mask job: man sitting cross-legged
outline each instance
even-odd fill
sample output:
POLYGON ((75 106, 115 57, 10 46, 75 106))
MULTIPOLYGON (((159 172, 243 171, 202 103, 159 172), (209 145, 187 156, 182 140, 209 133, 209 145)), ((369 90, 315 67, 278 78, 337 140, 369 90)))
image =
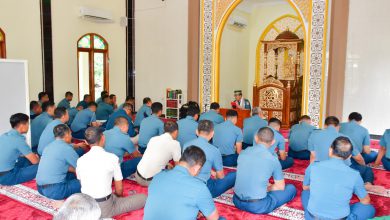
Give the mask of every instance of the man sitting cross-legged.
POLYGON ((260 107, 254 107, 252 110, 252 117, 247 118, 244 120, 243 127, 243 149, 245 149, 250 146, 253 146, 254 138, 254 137, 256 133, 260 128, 265 127, 269 124, 267 121, 263 119, 263 116, 262 111, 260 107))
POLYGON ((213 122, 214 123, 214 127, 218 124, 224 122, 224 118, 220 113, 219 115, 220 110, 220 106, 219 103, 215 102, 214 102, 210 104, 210 110, 201 114, 199 118, 199 121, 204 120, 209 120, 213 122))
POLYGON ((35 178, 37 172, 39 159, 37 155, 33 153, 31 149, 26 142, 26 139, 24 135, 28 132, 29 128, 29 118, 26 114, 18 113, 10 116, 10 122, 12 129, 8 132, 0 136, 0 144, 1 148, 0 159, 0 185, 14 185, 25 182, 29 181, 35 178))
POLYGON ((329 151, 330 159, 325 161, 317 162, 310 165, 306 170, 303 185, 302 202, 305 212, 305 220, 318 219, 349 219, 364 220, 373 218, 375 213, 375 209, 370 203, 370 198, 366 190, 362 179, 358 172, 348 167, 344 161, 350 158, 352 154, 353 148, 351 141, 346 137, 337 137, 333 142, 329 151), (356 194, 361 202, 350 205, 350 201, 352 194, 356 194))
POLYGON ((374 166, 378 167, 381 161, 384 167, 387 171, 390 171, 390 129, 387 129, 384 133, 380 140, 380 144, 381 148, 380 149, 376 160, 374 164, 374 166))
POLYGON ((72 139, 71 132, 68 126, 64 124, 55 126, 53 132, 56 140, 48 145, 43 151, 36 178, 38 190, 41 194, 51 199, 60 200, 64 199, 75 193, 79 193, 81 186, 79 180, 76 179, 75 172, 76 164, 79 157, 72 145, 70 145, 72 139))
POLYGON ((281 164, 283 170, 292 167, 294 162, 292 158, 287 156, 286 154, 285 147, 285 140, 283 136, 279 133, 279 131, 281 127, 281 122, 279 119, 275 118, 271 118, 269 121, 269 127, 273 130, 274 134, 275 142, 269 149, 271 153, 272 154, 277 157, 279 153, 279 157, 280 157, 279 161, 281 164), (277 146, 278 150, 278 154, 275 151, 277 146))
POLYGON ((75 138, 80 139, 84 139, 84 135, 87 128, 91 126, 95 127, 99 127, 101 124, 98 122, 96 122, 96 117, 95 113, 97 108, 97 104, 95 102, 91 102, 88 104, 88 108, 82 110, 77 113, 71 125, 72 133, 73 131, 72 136, 75 138))
POLYGON ((310 160, 310 152, 308 149, 308 140, 312 132, 316 129, 315 127, 311 125, 311 118, 307 115, 303 115, 300 119, 300 120, 299 124, 294 125, 290 130, 289 135, 289 145, 288 156, 289 156, 296 159, 305 160, 310 160))
POLYGON ((187 109, 187 114, 186 118, 180 119, 177 123, 179 127, 179 131, 178 140, 181 146, 182 147, 183 147, 185 143, 194 139, 197 138, 196 131, 196 130, 198 126, 198 122, 197 122, 199 115, 200 111, 198 107, 193 106, 189 106, 188 111, 187 109))
POLYGON ((144 205, 146 200, 146 195, 142 194, 137 194, 124 198, 123 191, 122 175, 119 163, 119 159, 115 154, 109 153, 104 150, 105 140, 102 129, 97 127, 91 127, 86 130, 85 137, 88 144, 92 146, 90 151, 81 157, 77 162, 77 178, 80 179, 82 188, 81 192, 94 198, 98 203, 101 209, 102 214, 101 218, 110 218, 117 215, 135 210, 141 209, 144 205), (114 178, 115 193, 112 193, 112 182, 114 178))
POLYGON ((217 148, 208 142, 213 138, 214 133, 214 129, 213 122, 208 120, 203 120, 199 122, 198 127, 196 131, 198 138, 186 143, 183 148, 184 150, 190 146, 196 146, 202 149, 206 156, 206 161, 202 168, 201 172, 198 175, 199 178, 207 183, 207 187, 208 187, 211 193, 213 198, 217 197, 228 190, 234 186, 236 176, 236 172, 231 172, 225 176, 223 168, 222 159, 221 154, 217 148), (216 179, 210 178, 212 170, 213 168, 216 172, 216 179))
POLYGON ((131 138, 132 141, 134 145, 137 145, 138 143, 138 136, 135 130, 134 125, 131 118, 132 114, 132 110, 133 108, 132 104, 128 103, 124 103, 121 107, 110 116, 107 122, 106 127, 107 130, 112 129, 115 125, 115 120, 119 117, 123 117, 127 119, 129 125, 128 134, 131 138))
POLYGON ((164 124, 164 129, 165 133, 159 136, 151 138, 144 154, 142 158, 137 167, 137 171, 135 176, 137 183, 143 186, 148 186, 155 175, 157 174, 167 166, 170 167, 169 161, 172 160, 177 164, 181 156, 181 148, 179 142, 176 140, 178 135, 178 126, 176 122, 169 121, 164 124))
POLYGON ((153 114, 147 117, 148 118, 143 119, 140 125, 139 136, 138 142, 139 148, 138 150, 143 154, 144 153, 149 142, 151 138, 160 135, 164 133, 164 124, 160 118, 159 118, 162 114, 163 106, 160 102, 156 102, 151 105, 152 113, 153 114))
POLYGON ((141 155, 135 147, 128 134, 129 125, 128 120, 124 117, 117 117, 115 120, 115 127, 111 129, 104 132, 104 135, 106 140, 105 145, 105 149, 107 152, 115 154, 120 159, 121 167, 123 178, 127 178, 136 171, 137 166, 141 159, 140 157, 141 155), (128 161, 123 161, 123 157, 126 153, 131 154, 136 158, 126 160, 128 161))
POLYGON ((248 148, 241 153, 238 159, 236 182, 234 188, 235 194, 233 198, 233 202, 237 208, 246 211, 257 214, 263 214, 272 212, 275 209, 292 200, 296 194, 296 189, 292 184, 285 185, 285 183, 282 171, 281 166, 278 160, 269 150, 275 142, 274 137, 274 132, 268 127, 260 128, 255 137, 256 144, 252 147, 248 148), (270 177, 273 177, 275 183, 270 186, 269 182, 270 177))
POLYGON ((221 219, 216 208, 210 193, 203 181, 196 177, 202 168, 206 160, 206 156, 202 150, 195 146, 190 146, 184 151, 179 163, 173 170, 163 171, 157 175, 155 177, 149 187, 148 192, 148 198, 145 206, 144 215, 144 220, 167 219, 172 220, 193 219, 197 219, 198 213, 200 212, 205 216, 207 220, 216 220, 221 219))
POLYGON ((55 106, 54 102, 50 101, 47 101, 42 104, 43 113, 42 113, 37 117, 35 119, 31 121, 31 145, 34 152, 36 152, 38 147, 39 141, 40 138, 43 131, 49 123, 53 121, 54 112, 56 107, 55 106))

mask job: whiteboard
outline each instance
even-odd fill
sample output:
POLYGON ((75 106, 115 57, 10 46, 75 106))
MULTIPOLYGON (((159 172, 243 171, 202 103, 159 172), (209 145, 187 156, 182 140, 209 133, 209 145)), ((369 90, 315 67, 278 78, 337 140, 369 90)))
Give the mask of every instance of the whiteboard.
MULTIPOLYGON (((23 60, 12 60, 0 59, 0 94, 2 94, 0 112, 0 134, 9 131, 11 128, 10 121, 9 123, 10 116, 16 113, 22 113, 30 115, 29 102, 28 70, 27 61, 23 60)), ((30 145, 30 130, 29 133, 26 135, 27 141, 30 145)))

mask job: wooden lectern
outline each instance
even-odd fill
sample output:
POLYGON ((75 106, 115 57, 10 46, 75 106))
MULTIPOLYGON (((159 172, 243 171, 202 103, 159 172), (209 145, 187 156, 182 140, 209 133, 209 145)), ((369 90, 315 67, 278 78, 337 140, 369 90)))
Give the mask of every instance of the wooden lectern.
MULTIPOLYGON (((238 120, 236 126, 240 127, 241 129, 243 128, 243 124, 244 120, 245 119, 251 116, 251 111, 246 109, 231 109, 237 111, 238 115, 238 120)), ((226 114, 229 109, 224 108, 220 108, 220 113, 226 120, 226 114)))

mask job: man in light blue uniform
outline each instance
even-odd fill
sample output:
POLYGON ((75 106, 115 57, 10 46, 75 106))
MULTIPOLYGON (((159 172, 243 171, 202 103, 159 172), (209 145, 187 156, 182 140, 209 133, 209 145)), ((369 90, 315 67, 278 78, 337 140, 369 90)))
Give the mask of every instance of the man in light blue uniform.
POLYGON ((164 133, 164 123, 158 118, 161 116, 163 108, 162 104, 158 102, 156 102, 151 105, 152 113, 152 115, 142 120, 139 133, 139 146, 138 150, 143 154, 145 152, 147 145, 152 137, 158 136, 164 133))
POLYGON ((81 187, 79 180, 76 179, 75 171, 77 163, 79 157, 70 144, 72 139, 71 132, 68 126, 64 124, 59 124, 54 129, 54 133, 56 140, 47 146, 43 152, 41 160, 38 169, 36 180, 39 193, 51 199, 58 200, 64 199, 75 193, 80 193, 81 187))
POLYGON ((27 143, 24 135, 28 132, 29 128, 29 118, 26 114, 18 113, 10 116, 10 123, 12 128, 9 132, 5 133, 0 136, 0 144, 1 148, 0 159, 0 185, 14 185, 26 182, 31 180, 35 178, 37 172, 39 159, 37 155, 33 153, 27 143))
POLYGON ((387 129, 384 133, 380 140, 380 145, 381 147, 379 151, 378 156, 376 160, 374 165, 378 167, 381 161, 383 165, 386 170, 390 171, 390 129, 387 129))
POLYGON ((222 155, 223 161, 223 166, 237 166, 237 159, 242 149, 243 135, 242 130, 234 125, 237 123, 237 119, 238 115, 236 110, 228 110, 226 114, 226 121, 216 126, 214 135, 213 140, 213 145, 217 147, 220 151, 222 155))
POLYGON ((103 103, 103 96, 107 95, 108 97, 109 95, 109 93, 108 92, 104 90, 104 91, 101 92, 101 96, 96 100, 97 105, 99 105, 102 101, 103 103))
POLYGON ((210 110, 206 112, 202 113, 199 119, 199 121, 204 120, 209 120, 213 122, 214 123, 214 127, 219 124, 223 122, 224 122, 224 120, 223 116, 219 114, 220 109, 220 105, 216 102, 212 102, 210 106, 210 110))
POLYGON ((134 106, 135 104, 135 98, 132 96, 127 96, 124 103, 120 105, 119 105, 118 109, 120 109, 124 107, 122 106, 126 103, 131 104, 132 108, 132 110, 131 108, 132 112, 135 112, 134 106))
POLYGON ((278 154, 279 156, 279 161, 281 164, 283 170, 292 167, 294 162, 292 158, 287 156, 285 149, 285 140, 283 136, 281 135, 279 131, 281 127, 281 122, 279 119, 275 118, 271 118, 269 121, 269 127, 273 130, 274 134, 275 142, 269 149, 271 154, 278 158, 278 154), (278 153, 276 153, 276 148, 278 148, 278 153))
POLYGON ((348 136, 353 142, 355 144, 354 147, 355 148, 360 152, 364 159, 366 164, 373 163, 376 159, 378 154, 374 151, 371 150, 370 145, 371 144, 370 139, 370 135, 367 129, 360 125, 362 121, 362 116, 360 113, 356 112, 352 112, 349 116, 349 122, 343 123, 342 123, 340 128, 340 132, 348 136))
POLYGON ((36 101, 31 101, 30 104, 30 120, 33 120, 34 119, 42 113, 42 108, 40 104, 36 101))
POLYGON ((208 142, 213 138, 214 132, 214 125, 212 121, 206 120, 200 121, 196 131, 198 138, 186 143, 183 148, 184 150, 191 146, 196 146, 202 149, 206 156, 206 161, 202 168, 200 172, 197 176, 206 183, 208 187, 213 198, 217 197, 228 190, 233 187, 235 180, 236 176, 236 172, 231 172, 225 176, 223 168, 222 156, 218 149, 214 146, 208 142), (214 179, 210 178, 212 168, 216 173, 216 178, 214 179))
POLYGON ((198 126, 198 122, 197 122, 199 115, 200 111, 199 108, 190 106, 187 111, 187 115, 186 118, 181 119, 177 122, 179 129, 179 134, 177 139, 183 148, 184 144, 192 140, 197 138, 196 131, 198 126))
POLYGON ((252 146, 254 141, 254 137, 256 133, 259 129, 267 126, 268 122, 267 121, 263 119, 262 111, 260 107, 256 107, 252 109, 252 117, 248 118, 245 119, 243 123, 243 149, 245 149, 250 146, 252 146))
POLYGON ((128 120, 129 128, 127 133, 128 133, 130 137, 134 138, 137 134, 135 130, 134 125, 132 121, 131 114, 132 116, 132 105, 128 103, 124 103, 121 109, 118 110, 111 115, 108 120, 106 124, 106 128, 107 130, 112 129, 115 125, 115 120, 119 117, 123 117, 127 119, 128 120))
POLYGON ((318 219, 349 219, 364 220, 373 218, 375 214, 375 209, 370 203, 370 198, 366 190, 362 179, 358 172, 352 169, 346 165, 345 160, 350 158, 353 150, 352 142, 346 137, 339 137, 334 140, 330 149, 330 159, 325 161, 313 163, 306 169, 303 185, 302 202, 305 212, 305 220, 318 219), (360 202, 350 205, 350 200, 353 193, 359 198, 360 202))
POLYGON ((148 117, 152 114, 152 110, 151 108, 152 102, 150 98, 149 97, 145 97, 143 100, 143 104, 139 110, 138 111, 136 115, 135 121, 134 122, 134 126, 137 128, 139 128, 141 124, 142 120, 148 117))
POLYGON ((84 95, 83 100, 84 101, 80 101, 77 105, 77 106, 81 106, 84 108, 82 109, 87 109, 89 104, 92 100, 92 99, 91 95, 88 94, 84 95))
POLYGON ((121 169, 123 178, 127 178, 137 170, 137 166, 141 159, 141 157, 136 157, 127 161, 123 161, 123 156, 127 153, 131 154, 135 153, 134 156, 141 156, 136 149, 128 134, 129 125, 128 120, 124 117, 117 117, 115 120, 115 127, 111 129, 104 132, 105 140, 105 150, 116 155, 119 159, 121 164, 121 169))
POLYGON ((42 104, 42 108, 44 112, 34 119, 31 123, 31 143, 33 151, 36 152, 36 150, 38 146, 40 137, 43 131, 48 124, 53 121, 53 119, 55 108, 55 104, 51 101, 49 101, 42 104))
POLYGON ((110 103, 110 97, 107 95, 103 95, 102 100, 103 101, 99 103, 96 112, 96 119, 99 120, 108 120, 109 116, 114 112, 114 108, 113 107, 110 103))
POLYGON ((243 151, 238 158, 237 175, 234 188, 235 194, 233 198, 233 202, 237 208, 246 211, 257 214, 264 214, 272 212, 275 209, 292 200, 296 194, 296 189, 292 184, 285 185, 285 183, 282 171, 281 166, 276 157, 270 153, 269 149, 274 143, 274 132, 269 127, 265 127, 258 130, 255 137, 255 145, 243 151), (269 182, 271 176, 274 180, 274 184, 270 185, 269 182))
POLYGON ((73 93, 69 91, 68 90, 65 94, 65 98, 58 103, 57 107, 63 107, 67 109, 70 109, 71 108, 70 105, 71 100, 72 102, 73 97, 73 93))
POLYGON ((85 138, 85 134, 84 134, 87 128, 91 126, 100 126, 100 123, 96 122, 96 117, 95 113, 97 108, 97 104, 95 102, 91 102, 88 104, 88 108, 78 112, 75 117, 71 125, 72 132, 72 136, 75 138, 79 139, 83 139, 85 138))
POLYGON ((78 107, 70 107, 72 108, 68 109, 69 119, 67 123, 67 125, 71 126, 72 123, 75 117, 79 111, 83 110, 83 106, 81 105, 76 106, 78 107))
POLYGON ((300 119, 300 120, 299 124, 294 125, 290 130, 289 135, 289 145, 288 156, 289 156, 296 159, 305 160, 310 160, 310 152, 308 149, 308 140, 312 132, 316 129, 315 127, 311 125, 311 118, 307 115, 303 115, 300 119))
POLYGON ((198 213, 200 212, 205 216, 207 220, 216 220, 221 219, 216 208, 213 200, 209 191, 204 183, 201 179, 195 177, 200 171, 207 158, 204 153, 199 147, 191 146, 184 151, 179 163, 173 170, 163 171, 156 175, 153 179, 148 189, 148 196, 144 210, 144 220, 167 219, 174 220, 193 219, 197 219, 198 213))

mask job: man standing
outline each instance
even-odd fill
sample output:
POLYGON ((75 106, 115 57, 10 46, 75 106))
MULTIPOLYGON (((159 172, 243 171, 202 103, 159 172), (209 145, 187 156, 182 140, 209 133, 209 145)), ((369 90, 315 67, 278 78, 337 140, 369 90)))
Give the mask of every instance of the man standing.
POLYGON ((209 120, 213 122, 214 123, 214 127, 218 124, 219 124, 225 121, 224 120, 223 116, 219 114, 220 109, 220 105, 216 102, 212 102, 210 106, 210 110, 206 112, 205 112, 200 116, 199 121, 204 120, 209 120))
POLYGON ((102 98, 102 102, 99 103, 96 112, 96 119, 99 120, 108 120, 109 116, 114 112, 114 109, 112 105, 111 104, 111 100, 109 96, 107 95, 103 95, 102 98))
POLYGON ((95 102, 91 102, 88 104, 88 108, 78 112, 75 117, 71 125, 71 128, 73 132, 72 135, 75 138, 80 139, 84 139, 84 134, 86 129, 91 126, 98 127, 100 126, 100 123, 96 122, 96 117, 95 113, 97 108, 97 104, 95 102))
POLYGON ((86 130, 86 141, 92 146, 90 151, 81 157, 77 162, 77 177, 81 183, 81 192, 94 198, 98 203, 102 214, 101 218, 110 218, 117 215, 135 210, 141 209, 145 205, 146 195, 142 194, 137 194, 124 198, 123 191, 122 175, 119 163, 119 158, 115 155, 104 150, 105 138, 101 129, 96 127, 91 127, 86 130), (112 194, 112 182, 114 178, 114 184, 115 192, 112 194))
POLYGON ((84 108, 82 109, 87 109, 89 104, 92 100, 92 99, 91 95, 87 94, 85 94, 83 100, 84 101, 80 101, 77 106, 81 106, 80 105, 84 108))
POLYGON ((283 136, 279 133, 279 131, 281 127, 281 122, 279 119, 275 118, 271 118, 269 121, 269 127, 273 130, 274 134, 275 142, 269 149, 271 154, 278 158, 279 153, 279 158, 280 157, 279 161, 281 164, 283 170, 292 167, 294 162, 292 158, 287 156, 285 149, 285 140, 283 136), (277 155, 276 151, 276 148, 278 148, 278 153, 277 155))
POLYGON ((141 124, 142 120, 148 117, 152 114, 152 108, 151 110, 152 103, 151 99, 149 97, 145 97, 143 100, 143 104, 136 114, 136 118, 135 119, 134 124, 137 129, 137 127, 139 128, 141 124))
POLYGON ((239 109, 246 109, 251 110, 251 105, 248 99, 243 98, 242 91, 243 90, 237 90, 233 92, 235 93, 234 94, 235 100, 234 101, 235 105, 232 107, 235 107, 239 109))
POLYGON ((70 109, 70 102, 72 101, 73 97, 73 93, 69 91, 68 90, 65 94, 65 98, 59 102, 60 103, 56 106, 58 107, 63 107, 67 109, 70 109))
POLYGON ((293 158, 303 160, 310 160, 310 152, 308 149, 308 140, 312 132, 316 129, 315 127, 311 125, 311 119, 308 115, 303 115, 300 119, 300 120, 299 124, 294 125, 290 130, 289 135, 289 148, 288 155, 293 158))
POLYGON ((143 154, 145 151, 150 139, 153 137, 158 136, 164 133, 164 123, 158 118, 161 116, 163 108, 162 104, 158 102, 156 102, 151 105, 152 113, 152 115, 142 120, 139 133, 139 151, 143 154))
POLYGON ((54 102, 50 101, 46 102, 42 104, 43 113, 41 114, 37 117, 31 122, 31 141, 32 149, 35 151, 37 149, 39 142, 40 137, 43 131, 49 123, 53 121, 54 112, 55 110, 55 106, 54 102))
POLYGON ((252 109, 252 117, 248 118, 245 119, 243 125, 243 149, 253 145, 254 141, 254 137, 257 132, 260 128, 266 127, 269 123, 267 121, 263 119, 262 111, 260 107, 256 107, 252 109))
POLYGON ((190 141, 197 138, 196 131, 196 130, 198 126, 198 122, 197 122, 199 115, 200 111, 199 108, 193 107, 189 107, 186 118, 181 119, 177 122, 179 127, 179 131, 178 142, 179 140, 181 146, 183 147, 183 145, 189 141, 190 141))

